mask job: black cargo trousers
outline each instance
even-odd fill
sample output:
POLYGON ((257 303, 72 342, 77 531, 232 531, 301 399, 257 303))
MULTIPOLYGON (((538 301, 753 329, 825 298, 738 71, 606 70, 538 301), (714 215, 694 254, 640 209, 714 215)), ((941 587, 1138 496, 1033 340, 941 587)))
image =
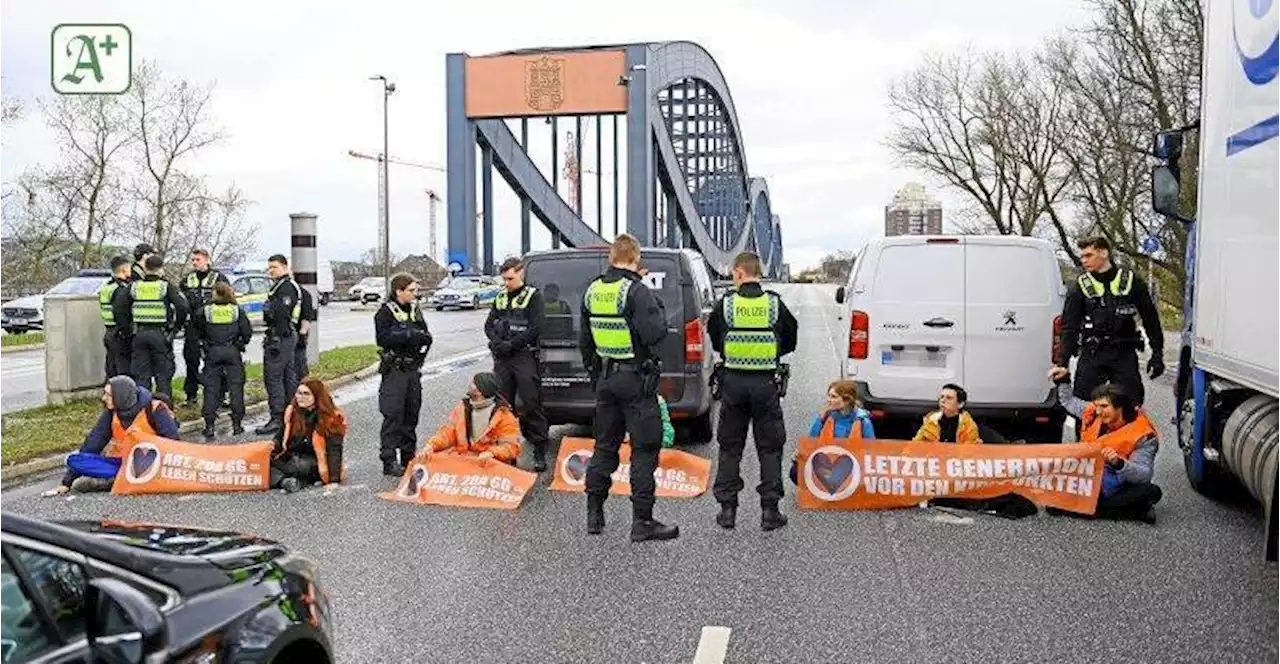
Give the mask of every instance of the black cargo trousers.
POLYGON ((1120 385, 1135 399, 1135 403, 1139 405, 1143 404, 1145 395, 1143 376, 1140 370, 1137 347, 1134 343, 1115 342, 1103 344, 1083 344, 1078 361, 1073 383, 1073 392, 1076 397, 1087 401, 1091 399, 1091 393, 1098 386, 1109 382, 1120 385))
POLYGON ((612 363, 598 382, 594 423, 596 443, 585 477, 585 491, 589 497, 607 498, 612 483, 611 476, 619 466, 619 450, 625 436, 631 434, 631 456, 630 477, 633 514, 636 519, 651 519, 655 498, 656 482, 653 474, 657 471, 662 438, 662 423, 656 394, 645 394, 643 373, 637 363, 612 363))
POLYGON ((784 494, 781 468, 784 444, 786 439, 785 424, 774 373, 770 371, 729 371, 725 372, 721 385, 718 437, 719 455, 713 490, 714 497, 721 504, 738 506, 738 493, 745 487, 740 471, 749 425, 753 431, 760 467, 760 482, 757 489, 763 507, 776 507, 784 494))
MULTIPOLYGON (((137 384, 149 390, 154 394, 162 394, 172 399, 172 383, 176 370, 172 341, 162 325, 138 325, 133 340, 131 366, 131 373, 137 384)), ((197 380, 189 376, 186 380, 197 380)))
POLYGON ((494 361, 494 370, 500 384, 500 390, 503 396, 513 407, 517 415, 522 435, 532 447, 535 458, 543 458, 548 445, 549 431, 548 419, 541 405, 538 358, 532 352, 522 351, 494 361))

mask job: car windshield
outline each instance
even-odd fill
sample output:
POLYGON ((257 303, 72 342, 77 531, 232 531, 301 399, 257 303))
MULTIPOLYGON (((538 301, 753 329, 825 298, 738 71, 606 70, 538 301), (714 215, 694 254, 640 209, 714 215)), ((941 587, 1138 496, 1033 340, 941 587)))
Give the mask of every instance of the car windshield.
POLYGON ((103 284, 107 281, 107 277, 78 277, 67 279, 58 284, 45 294, 49 295, 80 294, 91 294, 96 293, 103 284))
POLYGON ((471 278, 454 277, 444 279, 437 288, 448 288, 462 290, 476 288, 482 285, 478 280, 471 278))
POLYGON ((379 277, 368 277, 361 280, 360 285, 363 287, 368 287, 381 286, 383 283, 383 278, 379 277))

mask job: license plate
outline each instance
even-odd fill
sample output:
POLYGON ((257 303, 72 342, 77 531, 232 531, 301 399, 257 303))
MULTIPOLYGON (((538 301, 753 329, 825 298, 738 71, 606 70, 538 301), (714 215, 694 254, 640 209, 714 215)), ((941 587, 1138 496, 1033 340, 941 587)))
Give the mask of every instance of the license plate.
POLYGON ((572 363, 581 361, 581 353, 576 349, 542 349, 540 354, 543 362, 554 363, 572 363))
POLYGON ((21 318, 4 318, 4 322, 14 325, 23 325, 29 322, 25 319, 21 318))
POLYGON ((941 351, 929 351, 925 349, 906 349, 899 351, 894 350, 882 351, 881 360, 882 365, 887 366, 915 367, 920 368, 946 368, 946 354, 941 351))

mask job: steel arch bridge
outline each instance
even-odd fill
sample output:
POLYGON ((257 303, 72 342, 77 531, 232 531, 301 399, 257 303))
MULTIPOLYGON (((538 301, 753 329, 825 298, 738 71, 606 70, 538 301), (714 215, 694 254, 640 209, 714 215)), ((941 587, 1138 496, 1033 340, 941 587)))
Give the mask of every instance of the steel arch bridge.
POLYGON ((604 118, 613 122, 613 231, 633 234, 644 245, 698 249, 714 272, 727 277, 736 254, 747 249, 760 254, 768 277, 778 277, 784 266, 780 218, 775 214, 766 180, 750 174, 739 117, 727 83, 713 57, 697 43, 677 42, 521 50, 472 57, 460 52, 447 55, 448 260, 467 269, 492 273, 494 266, 493 169, 497 170, 521 201, 521 250, 530 251, 530 220, 535 217, 550 231, 553 246, 586 246, 607 243, 602 200, 604 118), (596 225, 585 222, 581 201, 582 118, 596 118, 596 225), (561 195, 556 123, 575 121, 578 157, 565 156, 576 168, 569 177, 570 201, 561 195), (552 124, 552 167, 549 179, 529 154, 528 122, 532 117, 552 124), (508 121, 519 119, 519 136, 508 121))

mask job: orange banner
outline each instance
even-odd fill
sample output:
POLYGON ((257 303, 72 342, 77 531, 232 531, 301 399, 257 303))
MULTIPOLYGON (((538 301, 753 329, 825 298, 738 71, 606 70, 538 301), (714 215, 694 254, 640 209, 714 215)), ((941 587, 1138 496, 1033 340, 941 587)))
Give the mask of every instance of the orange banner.
POLYGON ((1094 514, 1101 489, 1104 462, 1098 446, 1085 444, 1005 445, 961 445, 883 440, 859 441, 804 438, 799 443, 797 504, 800 508, 816 510, 852 510, 908 507, 936 497, 988 498, 1011 493, 1022 495, 1037 504, 1085 514, 1094 514))
POLYGON ((474 457, 434 454, 424 461, 418 460, 410 463, 395 490, 378 494, 379 498, 397 502, 464 507, 512 510, 518 508, 537 479, 537 475, 496 460, 483 461, 474 457))
POLYGON ((471 57, 465 61, 466 113, 469 118, 622 113, 626 111, 628 88, 620 81, 625 73, 625 52, 618 50, 607 51, 543 52, 514 55, 471 57))
MULTIPOLYGON (((660 453, 658 470, 654 473, 656 484, 655 496, 689 498, 698 496, 706 491, 709 481, 711 461, 707 459, 682 451, 664 448, 660 453)), ((593 453, 595 441, 591 439, 565 437, 561 443, 550 488, 554 490, 580 493, 585 492, 585 480, 586 470, 593 453)), ((630 445, 622 445, 619 455, 620 461, 618 468, 612 475, 611 494, 630 495, 630 445)))
POLYGON ((157 437, 141 437, 125 457, 111 490, 115 495, 252 491, 268 490, 270 457, 273 445, 268 441, 229 445, 198 444, 157 437))

